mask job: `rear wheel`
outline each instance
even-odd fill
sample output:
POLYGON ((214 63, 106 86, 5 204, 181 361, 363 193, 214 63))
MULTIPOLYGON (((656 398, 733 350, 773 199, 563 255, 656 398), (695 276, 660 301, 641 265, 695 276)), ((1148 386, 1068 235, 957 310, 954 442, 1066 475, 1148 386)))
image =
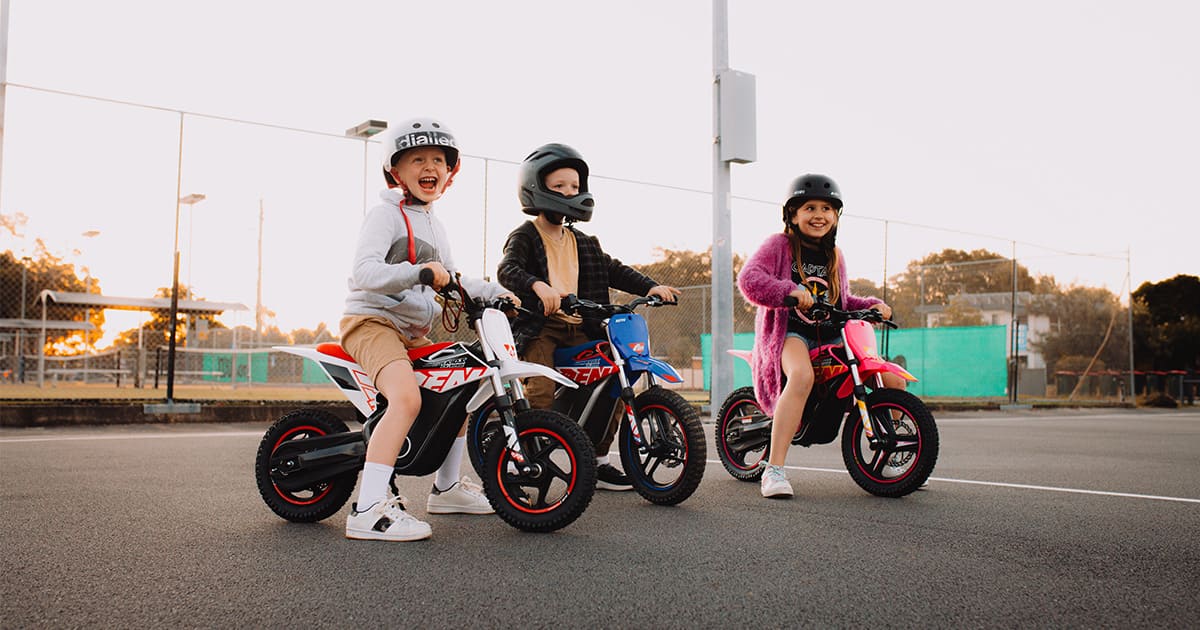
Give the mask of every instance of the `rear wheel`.
POLYGON ((758 403, 752 387, 741 387, 728 396, 718 413, 714 433, 718 455, 727 472, 737 479, 745 481, 758 481, 764 473, 759 462, 765 461, 769 454, 772 418, 764 413, 758 403))
POLYGON ((525 531, 548 532, 567 526, 585 511, 594 494, 596 482, 595 452, 589 439, 580 427, 561 413, 547 410, 529 410, 516 415, 518 439, 526 459, 526 471, 516 460, 501 433, 489 442, 486 453, 486 473, 481 475, 488 500, 498 515, 512 526, 525 531))
POLYGON ((677 393, 655 386, 637 396, 634 401, 637 421, 637 435, 632 431, 627 419, 621 418, 619 436, 620 452, 624 469, 634 488, 642 497, 656 504, 667 505, 678 504, 692 495, 700 483, 706 464, 707 448, 702 424, 697 410, 677 393))
POLYGON ((312 522, 319 521, 339 511, 350 497, 357 480, 357 470, 352 470, 330 479, 314 483, 308 487, 286 490, 276 485, 272 480, 273 474, 278 474, 272 463, 273 455, 285 444, 292 441, 349 432, 347 426, 337 417, 327 412, 316 410, 299 410, 287 414, 273 424, 262 438, 256 455, 255 472, 256 482, 261 496, 271 510, 284 519, 295 522, 312 522))
POLYGON ((883 428, 881 440, 873 446, 864 430, 862 419, 854 409, 848 417, 842 439, 843 459, 854 481, 870 494, 887 497, 900 497, 911 493, 927 480, 936 464, 939 448, 938 430, 932 415, 920 399, 906 391, 894 389, 882 389, 872 392, 867 398, 868 414, 883 428))

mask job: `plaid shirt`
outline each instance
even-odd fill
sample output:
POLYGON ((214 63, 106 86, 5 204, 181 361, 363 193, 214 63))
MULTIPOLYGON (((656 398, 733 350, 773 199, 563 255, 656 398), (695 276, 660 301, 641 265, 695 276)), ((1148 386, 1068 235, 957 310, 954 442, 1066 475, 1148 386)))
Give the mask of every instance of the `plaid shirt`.
MULTIPOLYGON (((538 281, 548 282, 548 262, 544 245, 533 221, 527 221, 510 233, 504 247, 504 256, 499 264, 497 278, 504 287, 517 295, 526 308, 539 313, 535 315, 520 313, 512 324, 512 329, 518 348, 523 348, 525 342, 539 334, 545 319, 539 312, 541 302, 531 287, 538 281)), ((609 287, 637 295, 646 295, 657 283, 648 277, 604 253, 597 238, 585 234, 571 226, 567 226, 575 236, 578 255, 578 294, 580 298, 603 304, 609 304, 609 287)), ((584 333, 594 339, 603 336, 598 321, 584 320, 584 333)))

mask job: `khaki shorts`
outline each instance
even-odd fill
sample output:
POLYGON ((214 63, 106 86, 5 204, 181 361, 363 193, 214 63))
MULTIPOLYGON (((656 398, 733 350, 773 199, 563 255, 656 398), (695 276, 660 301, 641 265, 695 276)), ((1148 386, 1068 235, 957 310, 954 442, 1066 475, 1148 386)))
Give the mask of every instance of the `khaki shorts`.
POLYGON ((380 316, 358 315, 350 315, 342 318, 339 324, 342 348, 362 366, 373 382, 378 382, 377 378, 380 371, 389 364, 395 361, 403 361, 412 364, 408 354, 409 349, 428 345, 432 342, 426 337, 410 338, 399 331, 386 319, 380 316))

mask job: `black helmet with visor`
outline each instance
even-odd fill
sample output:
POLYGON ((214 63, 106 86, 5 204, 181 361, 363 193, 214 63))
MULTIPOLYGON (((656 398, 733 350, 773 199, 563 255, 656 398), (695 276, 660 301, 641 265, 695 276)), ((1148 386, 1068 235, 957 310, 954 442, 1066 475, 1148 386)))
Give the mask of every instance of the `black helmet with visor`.
POLYGON ((524 213, 535 216, 546 211, 562 215, 569 221, 590 221, 594 206, 594 198, 588 190, 588 166, 578 151, 564 144, 552 143, 537 148, 525 158, 519 169, 519 199, 524 213), (578 173, 580 182, 579 193, 571 198, 545 187, 545 177, 559 168, 572 168, 578 173))

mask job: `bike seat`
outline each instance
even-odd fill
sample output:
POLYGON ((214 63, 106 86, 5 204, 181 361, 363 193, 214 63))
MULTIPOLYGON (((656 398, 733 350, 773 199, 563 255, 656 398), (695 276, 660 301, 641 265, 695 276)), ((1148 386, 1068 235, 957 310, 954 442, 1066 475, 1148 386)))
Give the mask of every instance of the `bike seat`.
POLYGON ((327 342, 317 345, 316 350, 320 353, 351 362, 356 362, 354 358, 349 355, 338 343, 327 342))
MULTIPOLYGON (((339 343, 327 342, 318 345, 316 349, 320 353, 344 360, 356 363, 357 362, 339 343)), ((409 358, 414 361, 429 355, 452 344, 454 342, 444 342, 440 343, 434 343, 414 348, 410 348, 408 351, 409 358)))

